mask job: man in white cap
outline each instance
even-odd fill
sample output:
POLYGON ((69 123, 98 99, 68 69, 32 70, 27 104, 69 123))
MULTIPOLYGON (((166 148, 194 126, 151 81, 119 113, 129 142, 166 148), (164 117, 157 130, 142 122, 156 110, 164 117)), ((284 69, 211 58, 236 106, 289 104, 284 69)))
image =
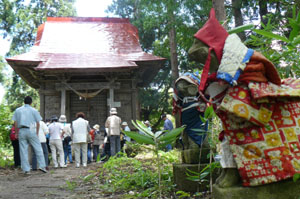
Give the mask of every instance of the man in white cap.
POLYGON ((144 123, 151 132, 152 130, 151 125, 149 121, 147 119, 144 123))
POLYGON ((72 134, 71 127, 70 123, 67 123, 67 119, 65 115, 61 115, 59 119, 59 121, 62 125, 62 130, 64 134, 63 135, 63 141, 64 159, 66 166, 67 164, 67 160, 69 157, 69 162, 72 163, 73 163, 72 157, 71 140, 72 140, 71 137, 72 134))
POLYGON ((110 142, 111 157, 112 156, 113 156, 121 150, 120 136, 121 128, 121 118, 117 116, 117 112, 116 108, 111 108, 110 112, 110 116, 107 119, 105 123, 105 127, 108 128, 108 132, 107 132, 110 142))
MULTIPOLYGON (((125 150, 123 149, 125 148, 123 148, 126 142, 130 142, 131 140, 131 138, 127 136, 122 132, 121 133, 121 149, 125 150)), ((123 131, 131 131, 126 121, 124 121, 123 123, 122 121, 121 127, 123 131)))

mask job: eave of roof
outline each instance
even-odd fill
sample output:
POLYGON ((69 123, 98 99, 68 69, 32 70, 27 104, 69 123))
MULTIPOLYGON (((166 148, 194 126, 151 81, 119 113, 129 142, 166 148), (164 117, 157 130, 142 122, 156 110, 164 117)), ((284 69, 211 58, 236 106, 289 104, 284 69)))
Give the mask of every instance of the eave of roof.
POLYGON ((47 22, 38 27, 36 42, 29 53, 22 54, 11 58, 7 58, 8 63, 17 62, 39 62, 35 69, 44 71, 53 70, 64 70, 97 69, 106 70, 125 68, 136 68, 137 64, 134 62, 141 61, 149 62, 156 61, 163 61, 166 59, 143 52, 138 41, 138 33, 136 28, 130 23, 128 19, 115 18, 67 17, 48 17, 47 22))
POLYGON ((92 76, 100 78, 105 74, 111 75, 116 74, 128 76, 135 74, 140 78, 139 85, 145 85, 149 83, 157 73, 166 59, 143 52, 140 45, 137 28, 130 24, 129 19, 113 18, 94 18, 72 17, 49 17, 46 22, 38 27, 36 40, 34 45, 29 52, 12 57, 6 59, 9 64, 29 85, 35 88, 39 88, 41 82, 52 81, 56 81, 63 76, 71 77, 80 75, 85 76, 92 76))

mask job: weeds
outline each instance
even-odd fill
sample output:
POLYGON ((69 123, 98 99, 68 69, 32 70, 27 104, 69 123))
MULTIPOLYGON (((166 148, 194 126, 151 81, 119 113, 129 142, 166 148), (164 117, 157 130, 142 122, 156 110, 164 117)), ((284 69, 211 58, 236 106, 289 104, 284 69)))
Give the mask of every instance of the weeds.
POLYGON ((68 190, 72 191, 77 187, 77 183, 72 181, 66 181, 67 187, 68 190))
MULTIPOLYGON (((105 194, 111 195, 117 193, 122 194, 122 198, 132 198, 130 199, 139 198, 160 198, 158 179, 158 176, 156 164, 156 158, 146 145, 139 145, 142 151, 134 158, 129 158, 125 153, 119 153, 118 156, 111 157, 108 161, 103 164, 99 164, 100 166, 92 173, 88 174, 81 179, 83 183, 88 184, 94 183, 94 187, 97 187, 102 194, 107 195, 105 194)), ((175 190, 173 182, 173 172, 172 163, 179 162, 179 152, 175 150, 167 153, 162 151, 158 151, 163 161, 164 166, 161 172, 161 176, 162 198, 170 198, 170 195, 175 195, 174 190, 175 190)), ((76 188, 76 184, 67 181, 68 189, 76 188)))
POLYGON ((7 147, 1 146, 0 149, 0 167, 4 168, 7 167, 13 166, 14 162, 13 161, 13 151, 11 147, 7 147))

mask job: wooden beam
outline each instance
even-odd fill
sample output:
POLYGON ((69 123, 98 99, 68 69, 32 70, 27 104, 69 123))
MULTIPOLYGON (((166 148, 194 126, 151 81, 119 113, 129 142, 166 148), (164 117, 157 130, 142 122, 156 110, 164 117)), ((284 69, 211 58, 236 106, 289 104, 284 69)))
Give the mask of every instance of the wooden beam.
POLYGON ((107 100, 107 104, 109 107, 109 109, 114 108, 121 107, 121 102, 115 102, 114 99, 114 89, 110 88, 109 91, 109 98, 107 100))
POLYGON ((67 90, 63 89, 61 91, 61 113, 59 114, 64 115, 65 115, 66 111, 66 91, 67 90))
POLYGON ((52 96, 50 95, 55 96, 59 96, 60 94, 60 92, 55 90, 46 90, 40 89, 39 92, 41 94, 47 95, 48 96, 52 96))
POLYGON ((61 89, 69 90, 73 90, 71 89, 78 90, 88 90, 105 89, 120 89, 120 83, 116 82, 117 83, 101 82, 97 82, 93 83, 92 82, 88 83, 65 83, 67 84, 60 83, 56 83, 55 86, 56 90, 63 90, 61 89))
POLYGON ((137 93, 137 81, 136 79, 132 79, 132 83, 131 87, 132 87, 131 93, 131 97, 132 101, 131 99, 132 104, 131 105, 132 118, 135 122, 136 119, 140 119, 138 118, 137 117, 137 96, 138 98, 137 93))
MULTIPOLYGON (((45 121, 46 117, 45 119, 45 95, 42 91, 42 89, 39 90, 40 105, 40 113, 44 121, 45 121)), ((44 86, 42 83, 41 87, 44 88, 44 86)))

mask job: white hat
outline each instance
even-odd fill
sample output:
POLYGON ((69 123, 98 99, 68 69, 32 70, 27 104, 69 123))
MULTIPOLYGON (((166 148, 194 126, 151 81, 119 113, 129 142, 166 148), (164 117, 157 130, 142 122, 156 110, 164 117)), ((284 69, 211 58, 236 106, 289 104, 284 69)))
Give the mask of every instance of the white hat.
POLYGON ((65 115, 61 115, 59 119, 59 122, 67 122, 66 116, 65 115))
POLYGON ((123 121, 121 125, 128 126, 127 122, 125 120, 124 123, 123 121))
POLYGON ((93 127, 94 129, 99 130, 100 126, 97 124, 96 123, 93 127))
POLYGON ((117 112, 116 108, 111 108, 110 113, 111 114, 117 114, 117 112))
POLYGON ((144 123, 150 125, 150 123, 147 119, 144 123))

